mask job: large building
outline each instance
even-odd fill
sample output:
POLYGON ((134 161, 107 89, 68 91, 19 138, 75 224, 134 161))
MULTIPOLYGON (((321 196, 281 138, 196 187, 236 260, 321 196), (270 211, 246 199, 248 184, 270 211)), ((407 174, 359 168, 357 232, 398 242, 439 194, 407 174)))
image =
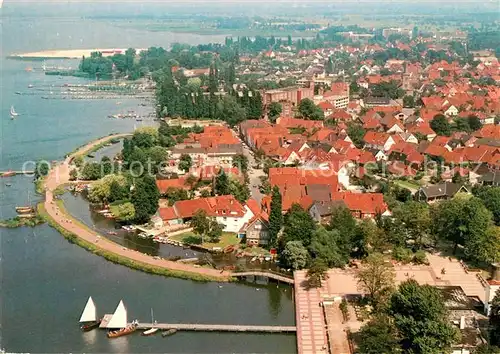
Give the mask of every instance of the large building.
POLYGON ((266 106, 273 102, 279 102, 282 106, 282 116, 293 116, 293 110, 298 104, 301 100, 306 98, 313 99, 314 93, 314 88, 312 84, 308 87, 289 87, 281 89, 276 89, 264 91, 262 96, 263 100, 263 105, 266 106))

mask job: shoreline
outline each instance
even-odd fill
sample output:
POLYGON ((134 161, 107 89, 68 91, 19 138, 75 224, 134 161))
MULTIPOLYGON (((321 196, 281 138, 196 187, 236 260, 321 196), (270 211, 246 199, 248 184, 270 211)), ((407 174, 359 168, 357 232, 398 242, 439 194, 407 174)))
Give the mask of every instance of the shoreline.
MULTIPOLYGON (((115 54, 124 54, 127 49, 119 48, 95 48, 93 49, 75 49, 53 50, 48 50, 32 52, 22 53, 14 53, 7 56, 8 59, 29 60, 39 60, 52 59, 56 60, 69 59, 80 59, 84 56, 88 57, 93 52, 101 52, 104 57, 112 56, 115 54)), ((139 53, 146 49, 136 49, 136 52, 139 53)))
POLYGON ((75 220, 64 208, 59 206, 58 201, 55 197, 57 188, 69 181, 69 164, 72 158, 78 155, 84 154, 109 140, 130 135, 131 134, 115 134, 92 141, 68 155, 62 163, 52 168, 45 180, 45 201, 40 202, 37 207, 39 213, 49 225, 57 230, 70 242, 74 243, 95 254, 103 257, 112 262, 149 273, 154 274, 204 282, 211 281, 227 282, 232 280, 230 272, 198 267, 161 259, 155 259, 151 256, 129 249, 109 240, 75 220))

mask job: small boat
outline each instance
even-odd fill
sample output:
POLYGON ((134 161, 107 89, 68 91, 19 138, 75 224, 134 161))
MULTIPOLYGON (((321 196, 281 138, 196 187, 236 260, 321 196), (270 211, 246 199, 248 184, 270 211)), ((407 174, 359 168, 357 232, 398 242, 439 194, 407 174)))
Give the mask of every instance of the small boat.
POLYGON ((147 336, 155 334, 159 329, 157 328, 151 328, 147 330, 142 333, 143 336, 147 336))
POLYGON ((13 184, 9 183, 4 184, 8 187, 13 186, 11 185, 13 184))
POLYGON ((225 247, 223 251, 223 252, 227 254, 228 253, 232 253, 235 249, 236 248, 232 245, 228 245, 230 246, 225 247))
POLYGON ((28 88, 33 88, 34 87, 31 83, 30 85, 29 83, 28 88))
POLYGON ((90 296, 85 307, 83 311, 79 322, 81 323, 80 329, 83 331, 89 331, 100 326, 102 319, 97 319, 96 307, 91 297, 90 296))
POLYGON ((10 112, 11 117, 15 117, 19 115, 15 110, 13 105, 12 107, 11 105, 10 112))
MULTIPOLYGON (((147 336, 155 334, 159 329, 153 327, 147 330, 142 333, 143 336, 147 336)), ((151 323, 153 324, 157 323, 154 320, 153 310, 151 307, 151 323)))
POLYGON ((18 214, 26 214, 34 212, 34 208, 30 206, 25 206, 27 207, 16 207, 15 209, 18 214))
POLYGON ((177 331, 177 329, 170 329, 166 331, 161 332, 163 337, 170 336, 176 333, 177 331))
POLYGON ((113 231, 108 231, 108 233, 107 231, 108 235, 117 235, 117 232, 113 231))
POLYGON ((22 95, 22 92, 18 91, 16 91, 15 94, 20 95, 22 95))

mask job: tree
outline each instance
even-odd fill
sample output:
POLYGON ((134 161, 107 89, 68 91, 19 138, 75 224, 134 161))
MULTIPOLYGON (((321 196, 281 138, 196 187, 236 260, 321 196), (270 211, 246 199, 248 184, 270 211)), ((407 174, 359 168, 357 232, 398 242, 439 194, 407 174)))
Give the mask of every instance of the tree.
POLYGON ((236 100, 236 98, 230 95, 225 95, 216 105, 216 118, 217 118, 226 122, 232 127, 237 125, 246 119, 247 114, 244 108, 240 106, 236 100))
POLYGON ((277 118, 281 115, 282 111, 282 106, 280 103, 276 102, 272 102, 268 105, 267 109, 267 113, 269 120, 273 123, 275 123, 277 118))
POLYGON ((311 99, 306 98, 301 100, 298 106, 298 112, 300 116, 306 119, 317 120, 323 120, 324 118, 324 112, 317 106, 314 103, 311 99))
POLYGON ((234 196, 236 200, 237 200, 241 203, 245 203, 249 199, 251 195, 251 191, 246 183, 241 183, 236 179, 230 179, 229 183, 228 192, 230 194, 234 196))
POLYGON ((472 260, 479 262, 493 263, 500 260, 500 227, 493 226, 488 228, 485 232, 481 232, 476 235, 472 238, 467 241, 465 251, 465 255, 472 260))
POLYGON ((85 164, 81 172, 81 176, 83 180, 96 180, 102 177, 101 168, 101 164, 97 162, 91 162, 85 164))
POLYGON ((125 177, 121 175, 108 175, 92 184, 88 193, 88 197, 91 202, 98 203, 104 203, 119 200, 126 198, 115 199, 116 195, 112 195, 117 187, 124 188, 127 186, 127 181, 125 177))
POLYGON ((406 239, 413 239, 418 248, 421 248, 424 243, 424 240, 428 240, 431 233, 431 222, 432 222, 430 210, 428 204, 414 201, 409 201, 395 209, 393 215, 396 220, 402 224, 406 232, 406 239))
POLYGON ((493 299, 491 302, 490 309, 491 311, 489 317, 490 333, 490 344, 496 346, 500 347, 500 290, 497 290, 493 299))
POLYGON ((500 187, 482 187, 477 195, 483 202, 486 207, 491 211, 493 215, 493 219, 496 225, 500 226, 500 187))
POLYGON ((316 226, 314 220, 309 213, 302 208, 299 204, 294 203, 285 217, 284 228, 283 234, 286 241, 302 241, 303 245, 307 247, 311 242, 311 238, 316 226))
POLYGON ((230 194, 229 185, 229 179, 224 170, 224 169, 221 168, 219 173, 218 174, 215 178, 214 191, 217 195, 226 195, 230 194))
POLYGON ((112 180, 109 189, 108 201, 113 202, 128 199, 129 193, 129 187, 125 180, 123 183, 121 180, 112 180))
POLYGON ((403 97, 403 106, 407 108, 414 108, 415 106, 415 100, 413 96, 407 95, 403 97))
POLYGON ((309 254, 307 250, 303 245, 301 241, 290 241, 286 243, 286 244, 284 249, 281 254, 282 261, 286 266, 291 268, 295 270, 301 269, 305 267, 309 258, 309 254))
POLYGON ((221 225, 216 222, 215 218, 208 217, 205 210, 199 209, 193 216, 191 220, 190 224, 193 228, 194 232, 202 237, 202 243, 205 242, 203 237, 208 237, 211 242, 217 242, 222 233, 223 229, 221 225))
POLYGON ((429 285, 419 285, 415 280, 411 279, 400 284, 397 292, 392 295, 389 305, 389 314, 393 317, 395 325, 402 340, 400 342, 404 351, 415 353, 440 353, 447 352, 451 345, 459 339, 460 335, 458 330, 449 322, 447 309, 439 289, 429 285))
POLYGON ((376 308, 378 308, 382 302, 383 295, 391 291, 395 283, 395 272, 393 266, 385 260, 383 255, 379 253, 372 253, 364 261, 362 267, 356 275, 359 287, 361 291, 368 294, 376 308))
POLYGON ((449 136, 451 133, 451 127, 448 121, 445 116, 441 114, 437 114, 430 122, 430 126, 433 131, 438 135, 445 136, 449 136))
POLYGON ((347 130, 347 134, 357 148, 362 148, 364 144, 363 138, 364 138, 366 132, 365 131, 362 127, 361 125, 354 123, 350 122, 349 121, 347 130))
POLYGON ((44 177, 48 175, 50 168, 50 164, 48 161, 40 160, 42 161, 37 161, 35 165, 34 175, 35 179, 43 178, 44 177))
POLYGON ((331 219, 329 224, 329 228, 332 229, 337 230, 339 234, 339 247, 342 253, 346 255, 350 255, 355 245, 353 244, 356 233, 357 227, 357 223, 353 216, 351 212, 346 206, 335 208, 331 213, 331 219))
POLYGON ((311 267, 307 271, 306 275, 308 287, 313 288, 318 288, 322 286, 322 282, 329 278, 327 274, 328 268, 322 260, 317 259, 313 261, 311 267))
POLYGON ((179 166, 178 166, 180 170, 182 170, 187 173, 192 166, 192 159, 190 155, 186 154, 182 154, 180 157, 179 166))
POLYGON ((243 154, 238 154, 234 156, 232 160, 232 166, 237 168, 241 171, 245 173, 248 169, 248 157, 243 154))
POLYGON ((272 245, 276 242, 278 234, 280 231, 283 223, 282 206, 282 197, 278 186, 274 186, 272 192, 270 208, 269 221, 269 244, 272 245))
POLYGON ((399 348, 398 333, 391 317, 384 315, 378 315, 373 318, 367 323, 361 327, 357 337, 358 351, 365 354, 395 354, 400 352, 399 348))
POLYGON ((470 198, 459 196, 447 201, 444 201, 438 204, 431 213, 433 222, 434 231, 441 239, 453 242, 455 246, 454 251, 455 252, 458 244, 464 245, 465 254, 475 260, 482 261, 476 258, 477 255, 473 252, 484 238, 484 234, 492 224, 492 215, 484 205, 480 199, 474 197, 470 198))
POLYGON ((131 199, 135 209, 135 214, 137 222, 142 223, 148 222, 150 218, 156 211, 158 207, 158 203, 160 196, 155 179, 149 175, 145 175, 144 177, 136 180, 134 184, 131 199))
POLYGON ((170 206, 174 205, 177 201, 185 200, 189 200, 189 196, 187 190, 180 188, 170 187, 166 190, 165 196, 168 200, 170 206))
POLYGON ((310 247, 311 253, 315 258, 320 260, 325 263, 329 267, 341 267, 348 263, 349 257, 349 253, 343 253, 339 245, 341 245, 339 230, 335 230, 329 231, 321 226, 313 232, 310 247))
POLYGON ((116 219, 118 221, 125 222, 132 221, 135 217, 135 210, 134 206, 131 202, 127 202, 119 204, 115 205, 110 205, 110 210, 113 215, 116 219))
POLYGON ((480 120, 477 116, 473 115, 471 115, 467 118, 469 126, 472 131, 476 131, 482 128, 482 124, 480 120))
POLYGON ((70 176, 70 181, 74 181, 77 180, 78 176, 78 170, 76 169, 71 169, 69 174, 70 176))

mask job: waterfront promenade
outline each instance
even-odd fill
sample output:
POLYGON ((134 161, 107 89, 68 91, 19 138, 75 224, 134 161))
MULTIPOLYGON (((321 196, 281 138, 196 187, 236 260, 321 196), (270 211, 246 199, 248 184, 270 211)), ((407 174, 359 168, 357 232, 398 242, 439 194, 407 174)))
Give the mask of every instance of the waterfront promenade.
POLYGON ((113 254, 117 256, 149 266, 157 268, 170 270, 175 272, 184 273, 189 277, 190 273, 204 277, 208 280, 228 281, 232 273, 226 272, 222 272, 214 269, 200 268, 185 264, 161 259, 155 259, 151 256, 124 247, 111 241, 105 237, 101 237, 98 233, 79 223, 58 206, 54 199, 54 192, 59 186, 70 182, 69 174, 70 170, 70 161, 75 156, 84 154, 90 151, 97 146, 101 145, 112 139, 121 138, 131 135, 129 134, 117 134, 96 140, 80 148, 73 153, 66 157, 64 161, 52 168, 45 180, 45 199, 44 206, 47 213, 61 228, 92 245, 96 248, 113 254))

